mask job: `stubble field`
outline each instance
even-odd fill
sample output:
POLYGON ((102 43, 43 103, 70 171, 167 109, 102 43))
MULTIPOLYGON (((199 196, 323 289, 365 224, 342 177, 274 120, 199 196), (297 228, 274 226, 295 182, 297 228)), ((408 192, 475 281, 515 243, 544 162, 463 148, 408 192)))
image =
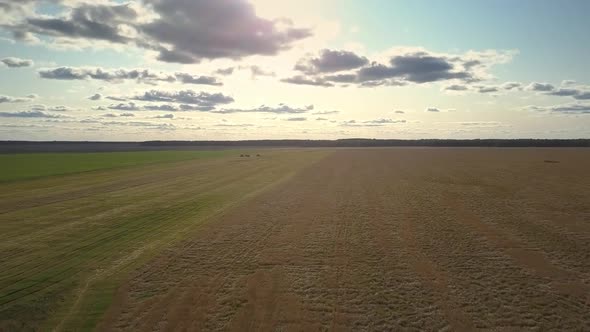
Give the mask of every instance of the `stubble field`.
POLYGON ((230 155, 112 169, 0 183, 0 329, 117 330, 125 331, 232 330, 410 330, 590 330, 590 155, 586 149, 396 149, 300 150, 268 151, 260 158, 245 159, 230 155))

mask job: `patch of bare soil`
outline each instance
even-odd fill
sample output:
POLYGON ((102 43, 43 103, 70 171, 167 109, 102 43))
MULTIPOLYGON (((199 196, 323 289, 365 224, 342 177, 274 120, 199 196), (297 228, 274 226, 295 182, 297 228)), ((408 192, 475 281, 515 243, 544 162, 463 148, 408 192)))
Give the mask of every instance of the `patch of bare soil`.
POLYGON ((296 176, 290 181, 254 199, 204 227, 189 241, 170 250, 142 268, 119 290, 114 303, 100 326, 101 330, 150 330, 167 331, 190 330, 292 330, 303 331, 326 330, 542 330, 590 330, 590 176, 590 156, 586 150, 566 149, 375 149, 339 151, 296 176), (544 163, 549 159, 562 161, 558 163, 544 163))

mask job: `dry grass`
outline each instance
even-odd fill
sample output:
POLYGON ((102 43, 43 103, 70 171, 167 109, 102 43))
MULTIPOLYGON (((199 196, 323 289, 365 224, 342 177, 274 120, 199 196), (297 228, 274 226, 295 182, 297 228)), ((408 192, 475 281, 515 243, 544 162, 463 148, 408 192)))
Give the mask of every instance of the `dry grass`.
POLYGON ((586 150, 565 149, 376 149, 339 151, 300 173, 290 181, 254 199, 204 227, 190 239, 170 249, 138 270, 117 292, 116 299, 99 328, 106 330, 347 330, 569 330, 590 330, 590 176, 590 156, 586 150), (561 163, 544 163, 556 159, 561 163))
MULTIPOLYGON (((239 154, 225 151, 214 158, 200 158, 181 161, 107 169, 67 175, 49 176, 30 180, 16 181, 0 184, 0 331, 11 331, 54 328, 72 330, 92 329, 111 303, 113 293, 128 274, 157 253, 192 234, 206 221, 235 205, 284 179, 321 158, 326 153, 319 151, 306 153, 303 159, 298 151, 267 151, 262 158, 239 159, 239 154)), ((154 153, 155 158, 162 153, 154 153)))

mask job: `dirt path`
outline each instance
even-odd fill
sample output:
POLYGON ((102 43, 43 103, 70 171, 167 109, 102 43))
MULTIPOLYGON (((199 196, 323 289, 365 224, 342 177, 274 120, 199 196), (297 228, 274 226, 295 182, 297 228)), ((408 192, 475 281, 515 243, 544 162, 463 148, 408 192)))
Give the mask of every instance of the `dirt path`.
POLYGON ((408 149, 339 151, 298 175, 289 182, 258 197, 205 227, 182 245, 172 248, 137 272, 119 291, 115 301, 100 327, 104 330, 214 331, 219 330, 378 330, 462 330, 485 329, 512 330, 590 330, 590 193, 590 181, 584 175, 590 165, 587 152, 578 150, 408 149), (543 164, 544 159, 563 160, 560 164, 543 164))

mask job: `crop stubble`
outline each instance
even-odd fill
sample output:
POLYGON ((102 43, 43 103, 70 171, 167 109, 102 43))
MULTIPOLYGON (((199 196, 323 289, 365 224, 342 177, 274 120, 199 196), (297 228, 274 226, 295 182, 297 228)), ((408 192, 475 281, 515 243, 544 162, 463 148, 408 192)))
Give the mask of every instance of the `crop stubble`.
POLYGON ((135 272, 118 291, 114 302, 98 328, 105 330, 445 330, 497 329, 502 330, 590 330, 590 177, 586 176, 590 165, 590 155, 583 149, 362 149, 338 151, 274 189, 257 197, 204 227, 189 240, 171 248, 135 272), (544 163, 547 158, 561 163, 544 163))
POLYGON ((321 157, 325 152, 302 153, 307 158, 301 158, 298 152, 269 152, 262 158, 248 160, 234 156, 108 170, 4 183, 0 194, 0 331, 62 328, 66 330, 91 329, 110 300, 111 289, 132 269, 158 251, 190 234, 206 220, 280 180, 321 157))

